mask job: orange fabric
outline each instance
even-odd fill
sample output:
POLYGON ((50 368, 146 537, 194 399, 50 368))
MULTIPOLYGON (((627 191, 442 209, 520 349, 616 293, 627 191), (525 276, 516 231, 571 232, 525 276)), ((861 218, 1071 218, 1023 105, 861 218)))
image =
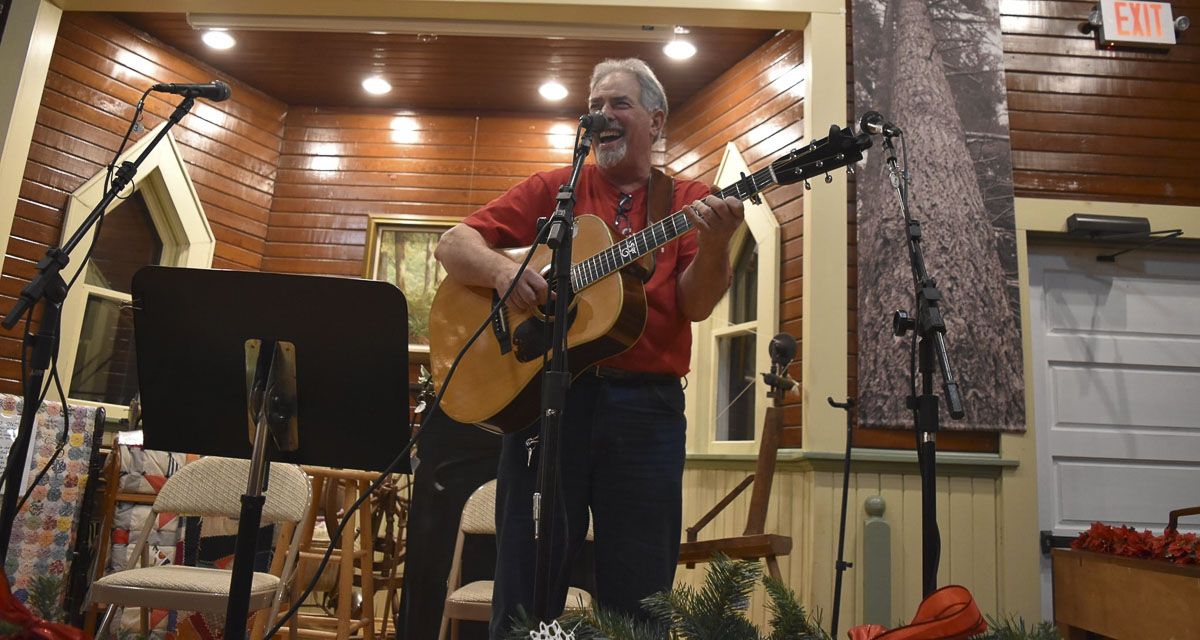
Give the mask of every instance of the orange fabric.
POLYGON ((921 602, 911 624, 889 631, 877 625, 863 625, 850 629, 848 633, 850 640, 964 640, 987 630, 987 625, 968 590, 962 586, 950 585, 934 592, 921 602))
POLYGON ((3 583, 0 593, 0 620, 19 626, 22 630, 6 637, 16 640, 92 640, 89 636, 79 629, 63 624, 49 622, 36 617, 18 600, 13 596, 9 587, 9 582, 6 574, 0 569, 0 579, 3 583))
POLYGON ((872 640, 887 632, 887 629, 879 625, 861 625, 851 628, 848 632, 850 640, 872 640))

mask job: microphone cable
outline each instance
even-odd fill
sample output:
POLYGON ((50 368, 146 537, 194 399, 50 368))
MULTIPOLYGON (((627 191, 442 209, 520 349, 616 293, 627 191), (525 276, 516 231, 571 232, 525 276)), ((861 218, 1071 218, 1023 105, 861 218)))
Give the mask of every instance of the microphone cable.
POLYGON ((408 454, 423 434, 428 423, 440 409, 440 403, 462 358, 474 343, 491 324, 493 318, 502 308, 516 286, 522 273, 526 271, 535 249, 544 240, 550 229, 550 224, 544 224, 529 249, 515 276, 509 286, 494 304, 491 311, 454 358, 440 389, 422 421, 421 425, 396 457, 347 510, 341 522, 330 537, 330 544, 317 567, 312 578, 301 595, 297 597, 288 610, 263 637, 270 638, 280 631, 285 623, 293 617, 311 594, 332 556, 336 541, 340 539, 352 516, 357 510, 391 474, 396 472, 408 454))

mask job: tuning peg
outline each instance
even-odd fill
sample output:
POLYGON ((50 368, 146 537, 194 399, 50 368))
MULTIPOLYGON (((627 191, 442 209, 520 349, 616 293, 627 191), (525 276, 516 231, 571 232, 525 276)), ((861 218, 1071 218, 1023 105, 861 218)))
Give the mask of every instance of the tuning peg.
POLYGON ((809 180, 805 179, 803 183, 805 191, 813 189, 812 188, 810 183, 809 180))
POLYGON ((833 179, 832 175, 827 173, 824 177, 824 182, 827 184, 832 183, 833 179))
POLYGON ((847 165, 846 170, 847 175, 853 175, 855 174, 855 170, 853 166, 854 165, 847 165))

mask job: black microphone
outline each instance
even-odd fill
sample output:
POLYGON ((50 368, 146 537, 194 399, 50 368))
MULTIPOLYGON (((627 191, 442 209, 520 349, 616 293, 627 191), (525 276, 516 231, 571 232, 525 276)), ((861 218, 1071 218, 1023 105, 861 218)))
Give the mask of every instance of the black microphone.
POLYGON ((768 350, 772 365, 771 373, 762 373, 765 382, 774 390, 784 392, 792 389, 798 384, 787 375, 787 366, 794 360, 797 350, 797 340, 788 333, 779 333, 773 337, 769 343, 768 350))
POLYGON ((609 119, 601 112, 594 112, 581 116, 579 120, 583 128, 594 133, 599 133, 605 130, 609 127, 609 119))
POLYGON ((860 122, 860 131, 875 134, 882 134, 888 137, 903 135, 901 130, 890 122, 887 122, 881 114, 875 111, 869 111, 862 115, 860 122))
POLYGON ((215 80, 209 83, 199 84, 157 84, 152 86, 150 90, 161 92, 175 94, 193 98, 199 97, 216 102, 223 101, 230 98, 232 91, 228 85, 218 80, 215 80))
POLYGON ((773 363, 779 366, 784 367, 794 359, 797 351, 797 342, 794 337, 786 333, 779 333, 770 340, 768 349, 770 357, 773 363))

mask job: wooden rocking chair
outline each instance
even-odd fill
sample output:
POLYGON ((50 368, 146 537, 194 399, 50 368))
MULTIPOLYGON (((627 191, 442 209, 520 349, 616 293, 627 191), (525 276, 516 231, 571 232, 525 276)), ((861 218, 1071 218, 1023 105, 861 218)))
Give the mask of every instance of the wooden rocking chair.
MULTIPOLYGON (((764 559, 770 575, 777 580, 782 578, 776 557, 789 554, 793 545, 790 536, 764 533, 765 525, 783 419, 783 407, 771 406, 767 408, 755 472, 747 477, 694 524, 686 529, 686 542, 681 543, 679 563, 691 568, 697 563, 711 561, 715 553, 722 553, 734 559, 764 559), (698 541, 698 533, 746 489, 753 483, 753 488, 746 526, 741 536, 698 541)), ((794 338, 786 334, 778 334, 771 342, 772 374, 764 374, 771 389, 769 397, 777 401, 796 383, 787 377, 786 368, 794 356, 796 347, 794 338)))

